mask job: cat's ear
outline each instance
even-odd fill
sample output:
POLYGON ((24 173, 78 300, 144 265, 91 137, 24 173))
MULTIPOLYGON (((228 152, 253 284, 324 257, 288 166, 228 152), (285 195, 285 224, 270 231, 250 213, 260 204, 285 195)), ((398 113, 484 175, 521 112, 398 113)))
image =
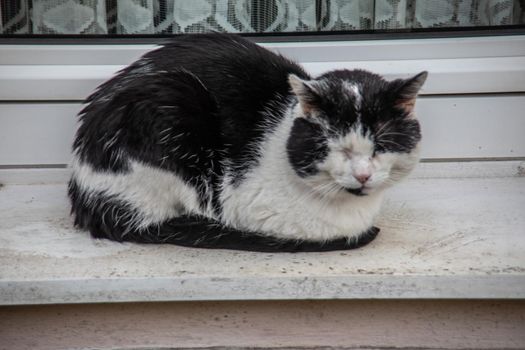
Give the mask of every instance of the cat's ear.
POLYGON ((305 115, 310 115, 318 108, 319 100, 319 95, 313 82, 300 79, 299 77, 293 74, 289 74, 288 81, 292 91, 297 97, 299 103, 302 110, 305 115))
POLYGON ((414 110, 416 98, 421 88, 426 80, 428 75, 428 71, 424 71, 411 78, 404 80, 399 79, 391 82, 394 88, 394 106, 403 109, 410 115, 412 115, 414 110))

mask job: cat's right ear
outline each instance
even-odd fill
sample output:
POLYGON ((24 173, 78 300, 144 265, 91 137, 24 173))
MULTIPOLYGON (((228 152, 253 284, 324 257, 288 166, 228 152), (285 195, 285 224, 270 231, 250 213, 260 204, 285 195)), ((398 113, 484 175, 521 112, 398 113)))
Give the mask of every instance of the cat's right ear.
POLYGON ((290 74, 288 78, 289 83, 292 91, 297 97, 302 111, 305 116, 311 115, 316 110, 319 103, 319 95, 311 81, 304 80, 293 74, 290 74))
POLYGON ((401 79, 395 80, 390 83, 394 88, 395 94, 395 100, 394 105, 399 108, 404 109, 410 116, 414 111, 416 98, 421 88, 425 82, 428 76, 428 71, 424 71, 411 78, 405 80, 401 79))

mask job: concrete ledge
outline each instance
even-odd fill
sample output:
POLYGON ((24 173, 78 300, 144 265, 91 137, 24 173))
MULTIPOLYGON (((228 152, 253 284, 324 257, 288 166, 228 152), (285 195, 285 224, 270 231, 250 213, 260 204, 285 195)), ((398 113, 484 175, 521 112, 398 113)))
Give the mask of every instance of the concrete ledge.
MULTIPOLYGON (((15 185, 9 180, 0 190, 0 305, 157 301, 296 299, 486 299, 525 299, 525 180, 520 162, 500 162, 497 168, 491 168, 488 162, 468 166, 452 163, 427 164, 422 177, 410 179, 390 192, 378 225, 383 229, 378 239, 365 248, 353 251, 306 254, 270 254, 131 244, 121 244, 104 240, 92 240, 86 232, 74 230, 69 214, 65 184, 31 184, 15 185), (464 176, 458 170, 465 167, 464 176), (436 177, 431 177, 433 166, 436 177), (493 169, 502 169, 497 175, 493 169)), ((5 169, 2 174, 6 180, 11 178, 5 169)))

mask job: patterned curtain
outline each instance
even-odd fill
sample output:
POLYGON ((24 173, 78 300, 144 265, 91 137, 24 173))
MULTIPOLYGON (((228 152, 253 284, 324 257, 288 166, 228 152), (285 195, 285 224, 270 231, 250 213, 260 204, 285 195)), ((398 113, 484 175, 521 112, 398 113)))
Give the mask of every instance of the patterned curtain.
POLYGON ((211 32, 256 33, 329 31, 414 28, 489 26, 525 24, 525 0, 10 0, 0 2, 0 34, 14 35, 21 34, 168 34, 211 32))

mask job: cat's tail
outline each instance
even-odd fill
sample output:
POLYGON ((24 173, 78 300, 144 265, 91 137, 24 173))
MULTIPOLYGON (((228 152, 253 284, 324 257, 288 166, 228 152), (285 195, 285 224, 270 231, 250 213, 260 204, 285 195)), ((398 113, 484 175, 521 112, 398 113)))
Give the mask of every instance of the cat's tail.
POLYGON ((360 247, 370 242, 377 236, 379 229, 375 227, 371 228, 356 239, 348 240, 346 237, 329 241, 301 241, 293 239, 278 238, 253 232, 247 232, 228 227, 209 219, 197 216, 182 216, 170 220, 161 225, 133 232, 128 232, 122 236, 122 240, 143 243, 167 243, 191 247, 222 249, 229 249, 265 252, 314 252, 351 249, 360 247))
POLYGON ((253 232, 247 232, 228 227, 209 219, 197 216, 182 216, 170 220, 161 225, 152 226, 146 229, 126 232, 119 236, 120 240, 142 243, 168 243, 182 246, 215 249, 228 249, 264 252, 315 252, 353 249, 366 245, 376 237, 379 231, 377 227, 372 227, 357 238, 351 239, 343 238, 327 241, 310 241, 278 238, 253 232))

